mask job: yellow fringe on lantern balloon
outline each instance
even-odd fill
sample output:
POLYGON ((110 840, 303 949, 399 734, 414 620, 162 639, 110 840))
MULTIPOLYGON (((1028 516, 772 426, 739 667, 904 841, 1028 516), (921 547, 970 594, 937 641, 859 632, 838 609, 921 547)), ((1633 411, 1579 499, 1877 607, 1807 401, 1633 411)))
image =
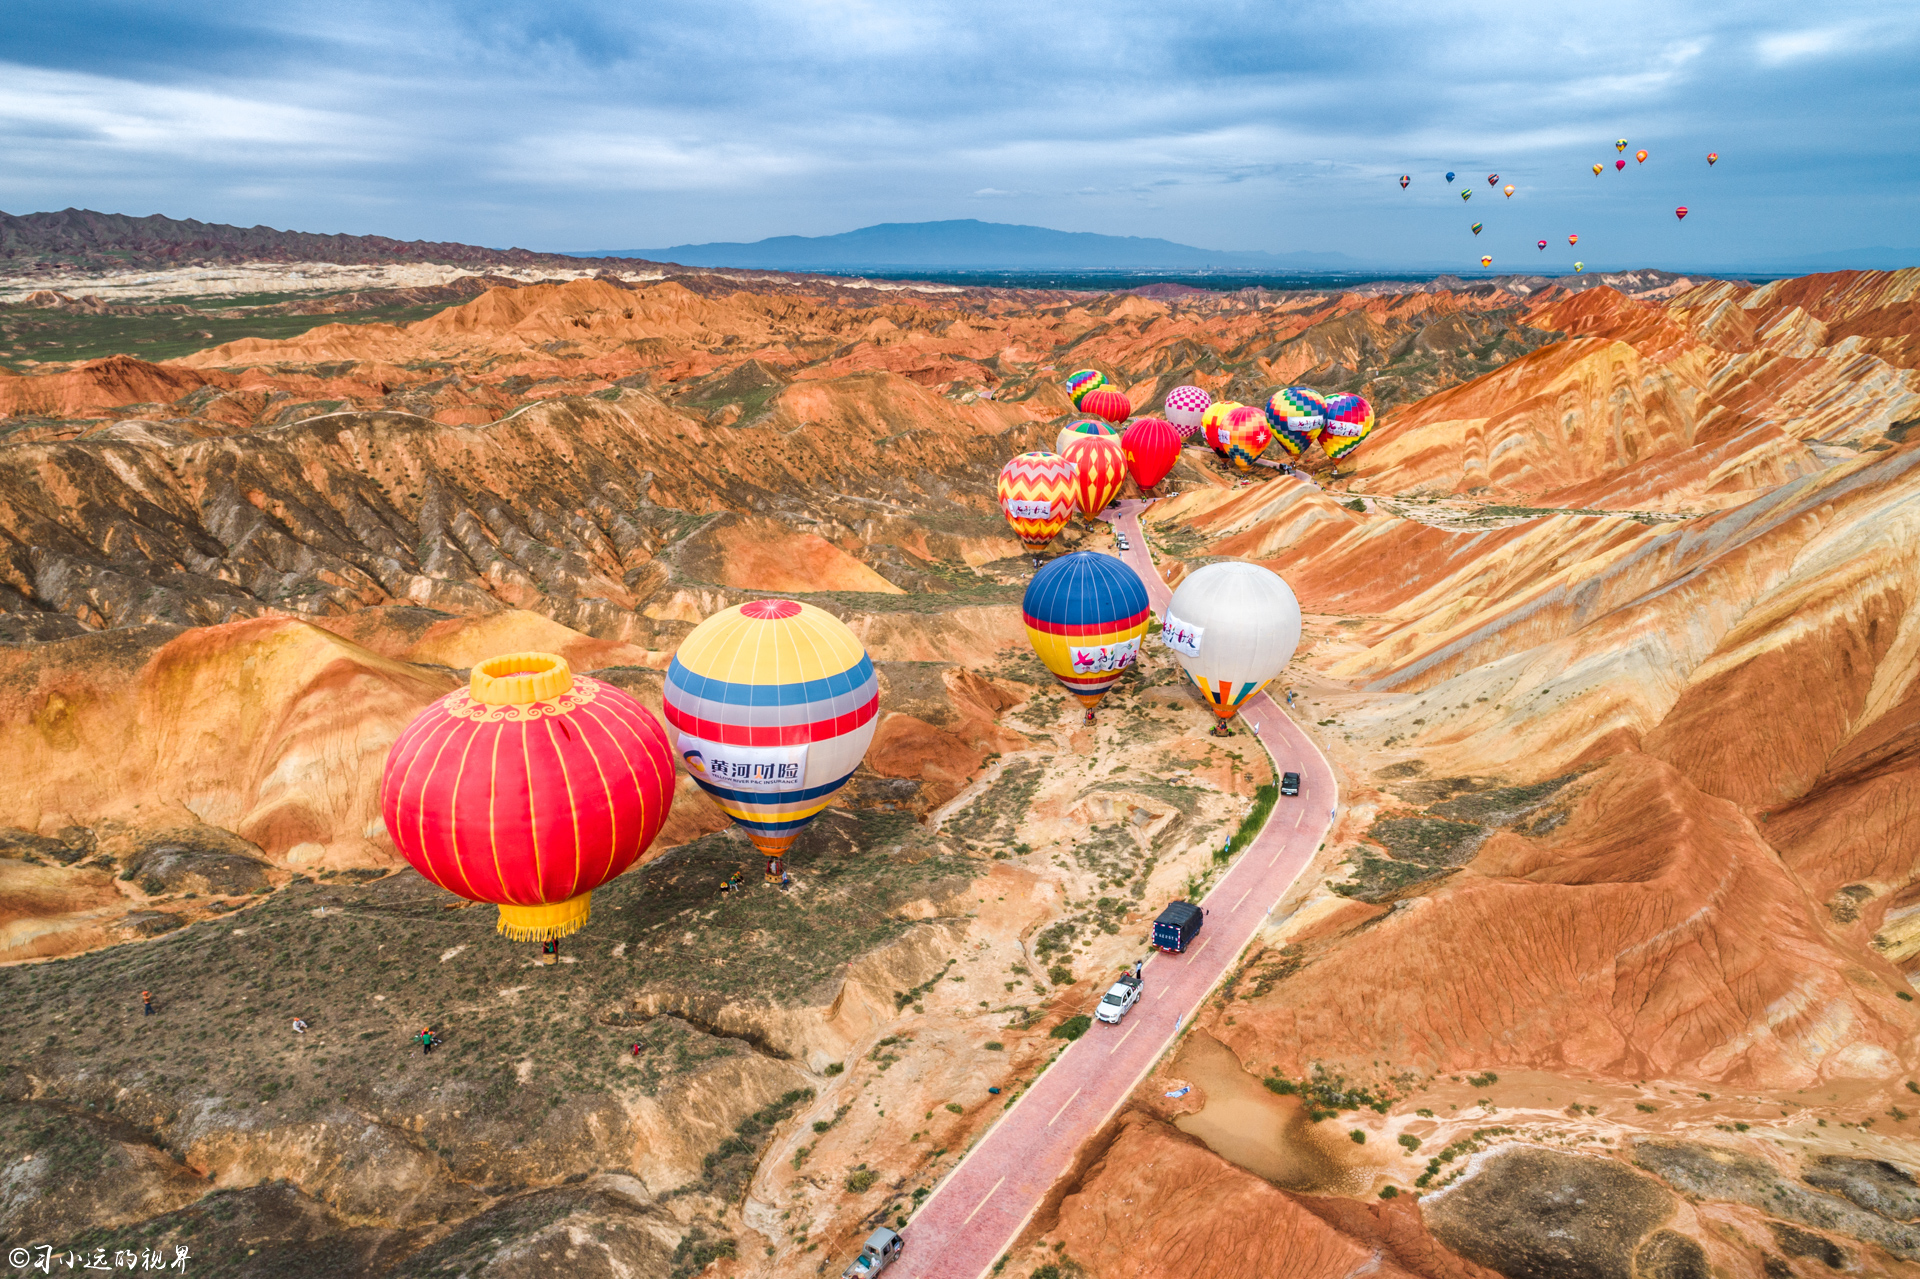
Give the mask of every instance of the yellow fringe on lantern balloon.
POLYGON ((500 904, 497 931, 516 941, 543 941, 559 939, 579 931, 589 919, 591 891, 561 902, 536 905, 500 904))

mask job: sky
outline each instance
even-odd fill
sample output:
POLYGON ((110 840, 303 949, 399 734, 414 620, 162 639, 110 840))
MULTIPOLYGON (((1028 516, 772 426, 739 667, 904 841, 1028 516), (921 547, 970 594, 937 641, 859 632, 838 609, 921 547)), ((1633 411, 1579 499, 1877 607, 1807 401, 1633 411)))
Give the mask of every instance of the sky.
POLYGON ((841 232, 876 223, 966 218, 1167 239, 1208 248, 1339 251, 1370 265, 1477 265, 1481 252, 1517 269, 1792 264, 1823 253, 1920 244, 1920 4, 1905 0, 1831 4, 1617 0, 1606 3, 1051 3, 1047 0, 587 4, 558 2, 389 5, 283 0, 267 5, 27 0, 0 23, 0 209, 15 213, 68 208, 552 250, 618 249, 841 232))

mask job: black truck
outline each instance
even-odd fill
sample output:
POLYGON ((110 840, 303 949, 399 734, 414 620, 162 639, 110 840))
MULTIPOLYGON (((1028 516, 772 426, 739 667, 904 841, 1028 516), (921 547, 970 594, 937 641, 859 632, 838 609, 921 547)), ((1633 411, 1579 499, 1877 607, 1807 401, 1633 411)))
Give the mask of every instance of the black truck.
POLYGON ((1152 943, 1164 952, 1175 953, 1183 952, 1201 929, 1204 917, 1201 908, 1185 901, 1177 901, 1168 905, 1154 921, 1152 943))

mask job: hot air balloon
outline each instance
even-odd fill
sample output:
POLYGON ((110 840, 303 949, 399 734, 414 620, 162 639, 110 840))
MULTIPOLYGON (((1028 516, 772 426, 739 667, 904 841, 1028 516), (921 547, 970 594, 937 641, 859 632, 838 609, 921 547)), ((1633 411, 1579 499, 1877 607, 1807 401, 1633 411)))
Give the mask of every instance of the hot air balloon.
POLYGON ((1624 152, 1628 144, 1628 139, 1622 138, 1617 140, 1615 144, 1617 152, 1624 152))
POLYGON ((1404 191, 1410 183, 1410 175, 1403 174, 1400 178, 1400 184, 1404 191))
POLYGON ((1542 252, 1547 246, 1547 241, 1543 239, 1536 242, 1538 247, 1542 252))
POLYGON ((1175 388, 1167 394, 1164 410, 1167 419, 1180 434, 1183 441, 1191 437, 1201 427, 1201 416, 1212 403, 1212 397, 1202 389, 1188 384, 1175 388))
POLYGON ((1330 459, 1337 461, 1347 456, 1369 435, 1374 425, 1374 415, 1370 402, 1358 394, 1340 394, 1328 398, 1326 422, 1320 439, 1322 449, 1330 459))
POLYGON ((1158 417, 1144 417, 1131 422, 1120 438, 1128 469, 1137 486, 1144 491, 1158 484, 1178 459, 1181 451, 1181 438, 1172 425, 1158 417))
POLYGON ((1574 264, 1574 269, 1577 273, 1583 271, 1584 267, 1583 262, 1577 261, 1574 264))
POLYGON ((1464 188, 1460 194, 1463 201, 1471 200, 1470 199, 1473 192, 1470 188, 1464 188))
POLYGON ((1483 255, 1480 260, 1483 267, 1490 267, 1492 260, 1491 255, 1483 255))
POLYGON ((1082 397, 1089 392, 1107 385, 1107 380, 1104 374, 1096 370, 1083 370, 1071 374, 1066 380, 1065 386, 1071 401, 1077 410, 1080 406, 1082 397))
POLYGON ((1688 209, 1686 206, 1681 206, 1676 209, 1676 218, 1682 220, 1688 215, 1688 209))
POLYGON ((1106 422, 1093 419, 1081 419, 1070 424, 1058 433, 1054 452, 1064 456, 1068 446, 1089 435, 1101 435, 1117 437, 1118 433, 1113 426, 1106 422))
POLYGON ((1298 457, 1317 439, 1325 420, 1326 406, 1325 399, 1310 387, 1294 386, 1275 391, 1265 403, 1265 415, 1274 437, 1291 457, 1298 457))
POLYGON ((1123 422, 1129 417, 1132 411, 1131 403, 1127 396, 1117 391, 1104 387, 1089 391, 1081 397, 1080 404, 1082 411, 1116 424, 1123 422))
POLYGON ((1471 225, 1471 232, 1476 236, 1482 232, 1482 223, 1476 222, 1471 225))
POLYGON ((1577 244, 1578 238, 1579 238, 1577 234, 1569 234, 1568 239, 1569 246, 1577 244))
POLYGON ((691 776, 740 827, 757 848, 768 857, 781 856, 859 766, 878 724, 878 682, 873 664, 858 638, 836 617, 816 607, 784 599, 758 599, 713 614, 684 638, 670 665, 664 685, 665 712, 691 776))
POLYGON ((1214 736, 1231 735, 1229 724, 1241 705, 1285 669, 1300 643, 1302 620, 1298 601, 1286 583, 1270 570, 1242 560, 1209 563, 1189 574, 1174 593, 1163 619, 1160 641, 1171 650, 1217 717, 1214 736))
POLYGON ((1262 409, 1242 405, 1235 408, 1227 415, 1224 423, 1225 455, 1239 470, 1248 470, 1272 440, 1273 434, 1262 409))
POLYGON ((1201 433, 1204 440, 1220 457, 1225 458, 1225 438, 1223 430, 1225 415, 1234 408, 1242 407, 1239 403, 1230 401, 1218 401, 1208 407, 1202 414, 1201 433))
POLYGON ((1448 183, 1452 183, 1454 181, 1456 174, 1452 171, 1448 171, 1445 175, 1445 179, 1448 183))
POLYGON ((1510 198, 1516 189, 1511 183, 1502 189, 1505 197, 1510 198))
POLYGON ((1489 186, 1494 186, 1498 184, 1499 179, 1499 175, 1497 174, 1489 174, 1487 179, 1489 186))
POLYGON ((485 660, 473 667, 467 686, 433 702, 407 725, 388 752, 381 783, 381 814, 394 844, 426 879, 460 897, 499 906, 498 930, 514 940, 554 940, 577 931, 588 920, 591 891, 633 866, 655 837, 670 808, 674 785, 673 756, 664 730, 652 713, 621 689, 571 672, 564 658, 546 653, 516 653, 485 660))
POLYGON ((1717 153, 1710 152, 1707 156, 1707 160, 1710 166, 1714 165, 1717 161, 1718 157, 1717 153))
POLYGON ((1617 160, 1615 164, 1616 170, 1623 170, 1625 166, 1626 161, 1622 159, 1623 160, 1617 160))
POLYGON ((1090 522, 1103 511, 1124 486, 1127 472, 1125 452, 1118 438, 1111 436, 1087 436, 1069 446, 1063 456, 1077 468, 1074 491, 1076 504, 1083 518, 1090 522))
POLYGON ((1087 722, 1092 723, 1094 706, 1137 660, 1140 640, 1151 615, 1147 593, 1137 574, 1119 559, 1095 552, 1079 551, 1054 559, 1035 574, 1023 597, 1022 609, 1029 640, 1044 665, 1087 709, 1087 722))
POLYGON ((1027 549, 1036 553, 1045 547, 1065 526, 1074 513, 1077 469, 1059 454, 1037 451, 1019 454, 1002 467, 997 482, 997 496, 1004 515, 1027 549))
POLYGON ((1649 152, 1642 148, 1635 153, 1636 162, 1644 163, 1649 156, 1649 152))
POLYGON ((1592 172, 1597 176, 1603 172, 1603 165, 1598 163, 1597 163, 1592 166, 1592 172))

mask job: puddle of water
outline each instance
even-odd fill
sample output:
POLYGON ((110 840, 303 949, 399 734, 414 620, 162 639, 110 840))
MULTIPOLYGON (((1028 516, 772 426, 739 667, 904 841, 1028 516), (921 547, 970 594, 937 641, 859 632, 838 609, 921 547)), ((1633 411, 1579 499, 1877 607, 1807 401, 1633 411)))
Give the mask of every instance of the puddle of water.
POLYGON ((1202 1087, 1207 1100, 1203 1110, 1176 1118, 1175 1126, 1198 1139, 1223 1158, 1288 1190, 1364 1194, 1372 1186, 1377 1170, 1345 1163, 1322 1144, 1322 1137, 1336 1137, 1346 1144, 1345 1130, 1307 1122, 1298 1099, 1273 1094, 1244 1070, 1231 1050, 1207 1033, 1189 1035, 1171 1072, 1202 1087))

